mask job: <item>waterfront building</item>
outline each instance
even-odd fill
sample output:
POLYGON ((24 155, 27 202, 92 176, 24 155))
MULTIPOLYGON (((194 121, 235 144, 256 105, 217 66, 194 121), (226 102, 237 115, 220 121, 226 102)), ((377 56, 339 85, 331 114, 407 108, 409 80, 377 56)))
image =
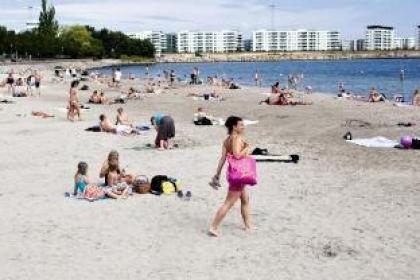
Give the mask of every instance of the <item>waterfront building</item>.
POLYGON ((129 37, 135 39, 148 40, 152 41, 151 42, 154 46, 157 54, 160 54, 168 49, 167 40, 167 35, 161 31, 141 31, 143 32, 132 33, 128 34, 129 37))
POLYGON ((252 43, 253 45, 252 39, 247 39, 242 41, 245 43, 243 43, 244 45, 244 51, 249 52, 253 51, 252 50, 252 43))
POLYGON ((417 27, 417 49, 420 49, 420 25, 418 26, 417 27))
POLYGON ((416 39, 413 37, 408 38, 404 38, 396 37, 394 40, 394 48, 398 50, 411 50, 416 48, 416 39))
POLYGON ((290 51, 322 51, 341 50, 341 44, 340 33, 336 31, 325 31, 307 30, 285 31, 277 31, 259 30, 253 32, 252 38, 253 42, 253 51, 258 52, 283 51, 285 52, 290 51))
POLYGON ((394 28, 389 26, 375 25, 371 25, 367 27, 366 34, 366 49, 371 51, 376 50, 391 50, 395 48, 394 43, 395 45, 395 32, 394 28))
POLYGON ((241 51, 243 50, 243 46, 242 33, 238 31, 226 30, 221 31, 182 31, 178 33, 177 49, 179 53, 223 53, 241 51))
POLYGON ((366 40, 364 39, 358 39, 356 42, 356 50, 359 51, 365 51, 366 49, 366 40))
POLYGON ((167 33, 166 36, 166 49, 163 51, 169 53, 173 53, 177 52, 177 34, 175 33, 167 33))

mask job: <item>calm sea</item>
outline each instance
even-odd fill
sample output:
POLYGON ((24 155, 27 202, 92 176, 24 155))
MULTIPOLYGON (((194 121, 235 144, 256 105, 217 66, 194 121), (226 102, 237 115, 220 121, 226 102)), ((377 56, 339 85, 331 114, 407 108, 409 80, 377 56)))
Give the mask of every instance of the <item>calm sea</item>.
MULTIPOLYGON (((403 93, 405 97, 410 99, 413 92, 420 84, 420 59, 370 59, 368 60, 313 61, 290 61, 268 62, 229 62, 207 63, 184 63, 156 64, 149 67, 150 73, 155 76, 163 73, 164 70, 175 70, 177 76, 184 80, 192 71, 193 67, 199 67, 200 77, 205 81, 207 77, 216 75, 226 78, 232 78, 241 85, 247 86, 254 85, 253 76, 256 70, 262 78, 262 85, 267 88, 278 80, 283 86, 287 85, 287 74, 298 74, 303 77, 299 85, 300 89, 310 84, 315 91, 337 94, 338 84, 343 81, 345 89, 358 94, 366 94, 373 85, 380 91, 388 96, 395 94, 403 93), (400 77, 401 70, 404 70, 405 78, 402 83, 400 77)), ((146 66, 122 66, 122 70, 124 77, 130 73, 138 77, 146 75, 146 66)), ((106 74, 111 74, 111 67, 102 69, 106 74)))

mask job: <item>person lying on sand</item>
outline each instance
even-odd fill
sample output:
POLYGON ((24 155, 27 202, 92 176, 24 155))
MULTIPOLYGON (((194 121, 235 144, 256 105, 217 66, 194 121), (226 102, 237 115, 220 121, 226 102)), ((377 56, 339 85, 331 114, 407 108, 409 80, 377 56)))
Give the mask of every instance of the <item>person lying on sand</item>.
POLYGON ((125 136, 136 133, 136 132, 131 126, 125 125, 118 125, 114 127, 109 119, 103 114, 99 116, 100 122, 99 126, 100 126, 102 132, 104 132, 116 134, 120 135, 125 136))
POLYGON ((46 113, 44 112, 32 111, 31 115, 32 114, 34 116, 44 118, 53 118, 56 117, 52 114, 46 113))
POLYGON ((156 138, 155 141, 155 145, 159 150, 163 150, 172 148, 171 144, 170 143, 170 139, 174 138, 175 136, 175 126, 173 118, 170 116, 165 116, 161 114, 155 114, 155 115, 151 117, 151 123, 155 128, 157 132, 156 138))
POLYGON ((91 200, 104 199, 102 198, 108 197, 112 198, 117 199, 122 196, 116 193, 115 193, 108 189, 99 187, 95 184, 91 184, 87 174, 88 168, 87 163, 83 162, 79 162, 77 167, 77 171, 74 177, 74 188, 73 195, 76 196, 79 194, 84 198, 91 200))
POLYGON ((385 101, 385 98, 377 91, 375 87, 372 87, 370 93, 369 92, 368 102, 381 102, 385 101))
POLYGON ((416 106, 420 106, 420 89, 418 88, 417 88, 414 93, 413 96, 413 105, 416 106))
POLYGON ((108 175, 110 172, 110 166, 116 166, 116 171, 120 176, 120 181, 126 183, 130 185, 133 183, 135 177, 132 175, 126 174, 125 170, 120 168, 119 155, 118 151, 112 150, 108 155, 107 159, 102 165, 99 176, 101 178, 105 178, 105 185, 109 186, 110 185, 108 181, 108 175))
POLYGON ((286 98, 285 94, 283 93, 279 93, 281 94, 273 94, 268 98, 265 100, 259 102, 260 105, 265 103, 269 105, 281 105, 279 106, 291 105, 295 106, 296 105, 310 105, 314 104, 312 102, 308 102, 301 100, 294 100, 286 98))
POLYGON ((72 81, 71 83, 71 87, 69 92, 68 111, 67 116, 67 120, 74 121, 74 116, 77 115, 80 122, 81 116, 79 100, 78 93, 78 88, 79 82, 77 81, 72 81))

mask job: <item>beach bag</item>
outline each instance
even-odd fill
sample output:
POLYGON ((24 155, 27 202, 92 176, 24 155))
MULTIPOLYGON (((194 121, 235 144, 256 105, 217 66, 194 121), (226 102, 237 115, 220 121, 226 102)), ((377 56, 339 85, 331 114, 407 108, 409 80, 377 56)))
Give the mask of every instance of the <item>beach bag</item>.
POLYGON ((257 184, 256 160, 250 156, 239 158, 241 159, 236 159, 233 155, 229 154, 227 157, 228 164, 227 175, 227 181, 232 185, 249 185, 253 186, 257 184))
POLYGON ((150 184, 151 188, 150 192, 153 194, 157 195, 161 195, 162 193, 167 194, 171 194, 177 192, 180 187, 179 181, 177 180, 164 175, 158 175, 153 177, 150 184))
POLYGON ((104 198, 105 196, 105 192, 101 187, 94 185, 89 185, 87 186, 86 187, 83 196, 86 199, 90 201, 93 201, 104 198))
POLYGON ((146 176, 142 175, 135 177, 133 184, 133 191, 139 194, 144 194, 149 193, 151 189, 151 185, 148 178, 146 176))

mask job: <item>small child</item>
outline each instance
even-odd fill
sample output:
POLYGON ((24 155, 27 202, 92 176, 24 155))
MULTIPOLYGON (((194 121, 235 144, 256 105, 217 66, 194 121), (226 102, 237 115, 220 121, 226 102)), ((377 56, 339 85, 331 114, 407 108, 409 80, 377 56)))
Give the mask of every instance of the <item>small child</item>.
POLYGON ((128 196, 128 185, 124 182, 123 177, 123 173, 122 175, 117 162, 110 161, 109 165, 109 169, 107 177, 108 186, 114 194, 121 196, 125 198, 128 196))
POLYGON ((78 162, 78 169, 74 177, 75 186, 74 187, 74 191, 73 193, 75 197, 80 193, 81 197, 86 199, 90 201, 101 199, 108 197, 112 198, 117 199, 121 197, 121 195, 116 194, 111 191, 102 188, 94 184, 90 184, 87 174, 88 166, 86 162, 78 162))

